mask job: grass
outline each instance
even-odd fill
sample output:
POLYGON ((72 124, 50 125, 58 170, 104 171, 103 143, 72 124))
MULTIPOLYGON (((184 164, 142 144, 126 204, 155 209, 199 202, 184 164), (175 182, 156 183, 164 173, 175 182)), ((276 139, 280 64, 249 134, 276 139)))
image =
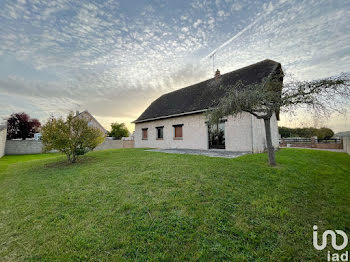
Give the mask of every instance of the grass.
MULTIPOLYGON (((0 259, 7 261, 117 261, 121 260, 144 261, 181 261, 185 260, 214 261, 326 261, 328 247, 322 251, 315 250, 312 244, 312 226, 317 223, 320 233, 327 229, 341 229, 350 235, 350 156, 342 153, 297 149, 284 149, 277 153, 278 168, 270 168, 265 154, 249 155, 234 159, 210 158, 203 156, 182 155, 148 152, 141 149, 119 149, 89 153, 73 165, 66 164, 64 155, 32 161, 13 163, 23 158, 18 156, 14 162, 9 156, 0 160, 0 166, 6 161, 7 169, 0 172, 0 259)), ((44 155, 22 156, 25 160, 40 158, 44 155)))
POLYGON ((49 153, 47 154, 42 154, 22 155, 13 155, 5 156, 0 159, 0 174, 6 170, 8 166, 15 163, 28 161, 33 160, 37 160, 52 157, 56 157, 60 154, 56 153, 49 153))

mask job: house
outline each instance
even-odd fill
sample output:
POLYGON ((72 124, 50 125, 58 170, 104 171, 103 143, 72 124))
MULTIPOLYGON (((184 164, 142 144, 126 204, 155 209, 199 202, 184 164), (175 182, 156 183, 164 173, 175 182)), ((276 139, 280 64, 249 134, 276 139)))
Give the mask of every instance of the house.
POLYGON ((96 128, 101 130, 104 134, 107 134, 108 131, 93 117, 91 113, 90 113, 86 110, 84 111, 79 113, 79 111, 76 111, 76 117, 83 118, 87 120, 88 121, 88 125, 96 128))
MULTIPOLYGON (((281 73, 281 64, 271 60, 265 60, 222 75, 217 71, 215 77, 199 83, 165 94, 154 101, 133 123, 135 123, 135 147, 163 148, 166 149, 173 148, 206 150, 211 149, 221 149, 229 151, 237 151, 260 152, 264 151, 266 147, 265 129, 263 120, 259 120, 251 114, 244 112, 235 117, 231 116, 226 117, 216 125, 209 125, 206 121, 205 112, 209 109, 215 107, 228 90, 234 86, 238 81, 242 81, 246 85, 257 83, 261 83, 264 78, 281 73)), ((274 147, 278 147, 278 129, 277 122, 279 119, 279 112, 276 112, 271 119, 271 125, 272 139, 274 147)), ((281 86, 282 88, 283 79, 281 79, 281 86)))

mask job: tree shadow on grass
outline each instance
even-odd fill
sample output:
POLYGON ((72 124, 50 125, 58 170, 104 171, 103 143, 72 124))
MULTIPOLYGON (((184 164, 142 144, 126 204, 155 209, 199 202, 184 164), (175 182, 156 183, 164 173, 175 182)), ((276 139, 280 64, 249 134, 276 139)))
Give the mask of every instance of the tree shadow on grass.
POLYGON ((45 168, 65 168, 76 167, 85 166, 89 164, 97 162, 97 158, 93 156, 82 156, 78 157, 75 163, 70 163, 66 158, 58 161, 52 162, 45 164, 45 168))

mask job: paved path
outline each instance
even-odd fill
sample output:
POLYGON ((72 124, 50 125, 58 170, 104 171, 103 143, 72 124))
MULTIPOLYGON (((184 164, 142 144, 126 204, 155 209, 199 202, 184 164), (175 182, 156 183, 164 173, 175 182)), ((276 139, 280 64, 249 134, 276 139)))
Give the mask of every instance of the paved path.
POLYGON ((251 153, 249 152, 238 152, 234 151, 216 150, 201 150, 183 149, 151 149, 146 151, 157 152, 159 152, 177 154, 183 154, 198 155, 202 155, 210 157, 232 158, 233 158, 247 154, 251 153))

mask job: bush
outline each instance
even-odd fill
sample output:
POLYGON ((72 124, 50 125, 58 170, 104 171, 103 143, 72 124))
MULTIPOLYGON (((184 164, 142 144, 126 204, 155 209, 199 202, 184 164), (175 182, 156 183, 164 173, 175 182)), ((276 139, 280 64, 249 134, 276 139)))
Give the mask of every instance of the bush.
POLYGON ((42 139, 44 147, 43 150, 45 152, 52 150, 57 150, 65 154, 66 154, 68 161, 72 163, 76 162, 77 156, 86 154, 88 152, 93 150, 97 146, 103 142, 105 137, 102 131, 96 128, 89 126, 87 120, 82 118, 76 117, 71 112, 65 121, 63 118, 57 118, 51 117, 48 121, 42 128, 42 139))

